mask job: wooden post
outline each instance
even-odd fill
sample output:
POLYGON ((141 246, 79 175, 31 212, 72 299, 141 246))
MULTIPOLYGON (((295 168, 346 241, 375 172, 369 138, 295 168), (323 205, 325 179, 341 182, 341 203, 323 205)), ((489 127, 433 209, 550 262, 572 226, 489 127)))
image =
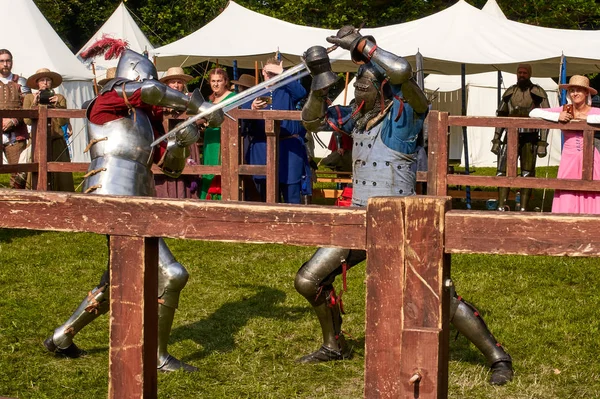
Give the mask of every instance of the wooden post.
POLYGON ((109 399, 135 398, 144 399, 153 399, 157 397, 157 350, 158 306, 157 298, 158 286, 158 238, 110 236, 110 338, 109 361, 109 399))
POLYGON ((594 131, 590 130, 585 130, 583 133, 583 153, 582 176, 582 180, 586 180, 589 181, 593 180, 594 148, 594 131))
POLYGON ((37 185, 36 189, 40 191, 48 191, 48 151, 50 143, 50 140, 48 132, 48 109, 46 105, 39 105, 39 115, 37 122, 35 133, 34 162, 38 163, 37 185))
MULTIPOLYGON (((517 175, 518 144, 519 136, 518 129, 514 127, 509 127, 506 131, 507 136, 506 147, 506 177, 516 177, 517 175)), ((534 156, 538 156, 535 153, 534 156)))
POLYGON ((443 196, 447 194, 447 180, 446 178, 448 170, 448 142, 449 138, 448 131, 448 113, 436 111, 431 111, 428 118, 429 139, 428 150, 427 195, 443 196))
POLYGON ((449 285, 449 257, 444 256, 444 216, 450 205, 450 199, 414 196, 401 198, 383 197, 370 199, 367 211, 367 279, 365 355, 365 398, 447 398, 448 378, 448 367, 449 285))
POLYGON ((269 119, 265 119, 265 129, 267 144, 267 157, 266 164, 267 168, 266 183, 266 203, 279 203, 279 181, 278 177, 279 173, 279 132, 280 122, 269 119))
POLYGON ((238 128, 238 122, 230 119, 226 117, 221 127, 221 149, 222 173, 221 177, 222 199, 236 201, 240 200, 239 158, 240 150, 240 138, 238 128))

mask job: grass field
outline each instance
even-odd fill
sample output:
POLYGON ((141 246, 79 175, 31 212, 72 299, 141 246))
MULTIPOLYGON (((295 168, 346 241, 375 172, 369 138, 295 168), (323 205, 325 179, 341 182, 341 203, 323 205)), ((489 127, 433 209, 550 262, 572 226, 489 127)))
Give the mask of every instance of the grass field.
MULTIPOLYGON (((172 354, 198 367, 200 371, 194 374, 176 373, 158 375, 159 398, 362 398, 364 371, 364 264, 359 265, 348 274, 349 291, 344 295, 346 311, 343 328, 350 334, 356 355, 351 360, 320 365, 297 365, 293 360, 320 346, 320 332, 311 309, 293 287, 294 274, 315 248, 274 245, 255 245, 176 240, 167 240, 177 259, 189 269, 191 278, 183 293, 170 341, 172 354)), ((502 388, 487 385, 488 371, 481 354, 463 337, 450 332, 450 398, 600 398, 599 292, 600 270, 597 259, 505 256, 452 255, 452 275, 460 295, 476 305, 491 329, 514 358, 515 380, 502 388)), ((82 359, 61 359, 48 354, 40 343, 67 318, 91 288, 96 285, 106 265, 105 237, 99 235, 0 229, 0 395, 16 398, 104 398, 107 392, 108 348, 108 316, 103 316, 80 333, 75 341, 90 353, 82 359)))

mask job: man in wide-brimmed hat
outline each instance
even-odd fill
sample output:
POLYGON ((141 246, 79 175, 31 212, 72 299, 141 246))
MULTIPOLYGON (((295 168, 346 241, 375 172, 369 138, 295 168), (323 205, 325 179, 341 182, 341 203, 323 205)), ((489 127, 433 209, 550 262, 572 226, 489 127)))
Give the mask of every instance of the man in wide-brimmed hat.
POLYGON ((190 75, 186 74, 182 67, 172 67, 167 70, 165 75, 160 79, 160 82, 164 83, 168 86, 178 91, 183 92, 187 92, 187 88, 186 84, 194 78, 190 75))
MULTIPOLYGON (((41 68, 28 78, 27 83, 31 89, 38 90, 34 93, 30 93, 25 96, 23 102, 23 109, 37 108, 40 104, 52 108, 67 109, 67 103, 66 98, 62 95, 54 92, 54 89, 62 83, 62 79, 61 75, 46 68, 41 68)), ((69 118, 51 118, 48 133, 50 137, 51 146, 48 151, 48 160, 56 162, 71 162, 65 132, 69 137, 72 133, 69 118)), ((52 191, 57 191, 74 192, 74 180, 71 172, 52 172, 48 181, 49 186, 52 191)), ((33 125, 33 120, 29 118, 24 118, 24 122, 28 125, 33 125)))
MULTIPOLYGON (((496 116, 521 117, 528 117, 531 110, 535 108, 545 108, 549 107, 548 97, 544 89, 540 86, 531 82, 532 68, 530 64, 520 64, 517 69, 517 83, 509 87, 502 96, 502 101, 497 111, 496 116)), ((518 155, 520 161, 521 177, 534 177, 537 156, 541 158, 547 156, 547 129, 519 128, 518 155)), ((491 152, 498 156, 497 169, 497 176, 506 176, 506 137, 502 138, 505 128, 496 128, 492 144, 491 152)), ((528 202, 532 192, 532 188, 523 188, 520 195, 521 199, 517 210, 523 211, 527 210, 528 202)), ((498 210, 504 211, 510 187, 503 187, 498 189, 498 210)))
POLYGON ((42 68, 37 70, 35 74, 31 75, 27 80, 27 86, 38 91, 33 94, 34 98, 33 105, 43 104, 56 105, 58 98, 54 92, 53 89, 61 85, 62 83, 62 77, 59 73, 54 72, 47 68, 42 68))

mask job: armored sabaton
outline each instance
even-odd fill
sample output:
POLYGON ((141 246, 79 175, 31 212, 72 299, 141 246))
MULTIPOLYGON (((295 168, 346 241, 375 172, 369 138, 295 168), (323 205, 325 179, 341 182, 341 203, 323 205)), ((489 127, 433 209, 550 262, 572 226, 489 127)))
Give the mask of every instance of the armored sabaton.
MULTIPOLYGON (((84 192, 99 195, 155 196, 153 175, 151 169, 153 161, 153 149, 150 145, 155 138, 149 117, 139 109, 131 107, 129 116, 99 125, 89 122, 89 114, 94 105, 93 101, 88 110, 90 142, 88 146, 92 159, 85 179, 84 192)), ((159 238, 159 266, 158 289, 159 307, 158 324, 158 368, 165 371, 181 369, 194 372, 195 368, 180 361, 168 353, 167 346, 175 311, 178 307, 180 292, 187 282, 189 275, 185 268, 176 260, 163 240, 159 238)), ((108 312, 108 273, 105 273, 99 285, 91 291, 67 322, 55 330, 51 340, 46 340, 45 344, 50 350, 63 352, 70 351, 78 355, 79 351, 73 343, 73 338, 76 333, 100 315, 108 312)), ((121 94, 130 95, 138 89, 142 89, 142 99, 145 103, 172 107, 195 113, 202 108, 203 99, 199 92, 190 97, 170 89, 161 83, 151 80, 138 83, 116 79, 107 85, 104 90, 116 90, 121 94)), ((170 176, 178 176, 182 171, 189 152, 189 145, 197 141, 199 137, 198 129, 194 124, 179 132, 168 142, 166 151, 159 164, 170 176)), ((209 124, 217 125, 222 122, 222 112, 208 116, 209 124)))

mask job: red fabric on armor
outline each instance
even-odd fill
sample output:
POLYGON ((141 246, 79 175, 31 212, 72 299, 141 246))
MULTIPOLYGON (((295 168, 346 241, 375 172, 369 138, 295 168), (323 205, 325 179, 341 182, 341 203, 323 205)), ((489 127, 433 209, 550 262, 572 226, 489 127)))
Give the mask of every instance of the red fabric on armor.
MULTIPOLYGON (((122 96, 113 90, 98 96, 93 105, 89 115, 89 119, 92 123, 100 125, 108 122, 128 116, 129 112, 129 108, 122 96)), ((141 90, 136 90, 133 94, 127 97, 129 104, 133 107, 139 109, 148 116, 153 128, 154 137, 157 138, 161 136, 165 133, 163 123, 163 108, 161 107, 145 103, 141 99, 141 90)), ((159 144, 159 148, 154 151, 154 162, 157 163, 162 157, 166 149, 166 142, 164 141, 159 144)))

